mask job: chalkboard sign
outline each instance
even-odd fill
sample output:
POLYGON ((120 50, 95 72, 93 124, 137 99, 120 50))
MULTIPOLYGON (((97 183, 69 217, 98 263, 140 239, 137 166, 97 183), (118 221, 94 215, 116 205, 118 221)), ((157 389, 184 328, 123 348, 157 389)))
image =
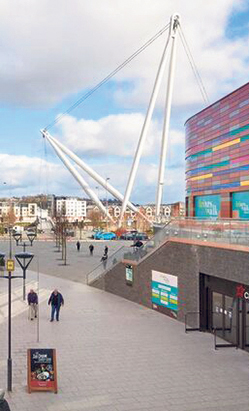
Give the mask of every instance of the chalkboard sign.
POLYGON ((28 349, 28 392, 31 393, 31 391, 53 391, 57 394, 57 380, 56 357, 56 353, 55 349, 28 349))

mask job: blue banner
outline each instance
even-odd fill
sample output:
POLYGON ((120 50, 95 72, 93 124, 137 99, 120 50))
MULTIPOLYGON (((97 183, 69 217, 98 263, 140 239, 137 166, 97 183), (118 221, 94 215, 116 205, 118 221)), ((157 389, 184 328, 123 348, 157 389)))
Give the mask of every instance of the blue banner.
POLYGON ((221 196, 219 195, 208 195, 204 196, 196 196, 195 199, 195 216, 201 218, 217 218, 219 217, 221 202, 221 196))

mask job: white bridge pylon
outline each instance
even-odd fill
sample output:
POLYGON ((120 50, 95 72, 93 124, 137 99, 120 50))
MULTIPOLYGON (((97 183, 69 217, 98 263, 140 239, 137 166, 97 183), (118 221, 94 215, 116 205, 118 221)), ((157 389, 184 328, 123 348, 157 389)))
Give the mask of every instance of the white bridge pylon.
POLYGON ((162 136, 160 159, 157 188, 156 203, 156 216, 157 222, 160 222, 160 211, 161 207, 164 182, 165 166, 169 135, 169 128, 171 111, 175 66, 176 44, 177 35, 180 24, 180 17, 177 12, 171 16, 169 27, 169 32, 158 69, 149 104, 142 129, 128 180, 126 190, 124 196, 107 181, 97 173, 76 155, 56 139, 50 135, 46 129, 40 131, 51 145, 58 156, 86 193, 95 203, 102 212, 113 222, 115 222, 95 193, 74 166, 70 162, 65 155, 72 159, 76 164, 105 189, 116 198, 122 202, 122 207, 119 219, 119 226, 121 226, 123 221, 124 216, 127 207, 147 221, 151 224, 151 221, 136 207, 129 201, 133 187, 143 149, 148 132, 153 113, 165 70, 166 64, 166 58, 169 53, 169 66, 165 107, 165 111, 162 136))
MULTIPOLYGON (((63 153, 64 153, 70 158, 82 169, 89 175, 105 189, 116 198, 123 202, 124 196, 101 176, 96 172, 81 159, 69 149, 52 136, 45 130, 40 130, 43 136, 51 145, 60 159, 78 182, 86 193, 94 202, 101 211, 114 223, 113 219, 107 211, 107 210, 99 199, 98 197, 81 175, 72 165, 63 153)), ((143 218, 150 222, 148 218, 136 207, 130 202, 128 202, 127 207, 131 209, 134 212, 138 214, 143 218)))
POLYGON ((70 162, 63 153, 60 149, 52 140, 48 134, 48 133, 43 130, 41 130, 42 133, 44 138, 46 138, 53 148, 58 156, 73 176, 81 186, 86 193, 95 203, 102 212, 113 222, 114 222, 112 217, 111 217, 106 209, 102 203, 101 203, 96 194, 90 187, 88 184, 81 175, 70 162))
POLYGON ((138 144, 129 177, 125 193, 120 216, 120 226, 122 223, 123 217, 129 200, 134 183, 143 149, 146 138, 154 109, 159 90, 163 77, 166 65, 166 58, 171 45, 170 61, 169 66, 167 90, 165 109, 165 113, 161 147, 160 164, 158 178, 156 208, 156 217, 159 223, 163 188, 164 181, 165 163, 167 147, 168 143, 169 127, 171 109, 173 85, 175 65, 175 57, 176 37, 180 22, 180 15, 176 13, 171 16, 168 36, 164 50, 161 59, 157 73, 153 89, 148 108, 140 136, 138 144))

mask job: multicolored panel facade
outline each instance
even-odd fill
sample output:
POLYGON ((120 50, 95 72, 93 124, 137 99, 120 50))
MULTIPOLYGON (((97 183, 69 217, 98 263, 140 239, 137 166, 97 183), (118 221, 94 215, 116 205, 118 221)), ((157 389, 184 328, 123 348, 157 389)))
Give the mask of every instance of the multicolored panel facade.
POLYGON ((243 86, 190 118, 186 123, 186 211, 188 216, 203 218, 249 218, 249 82, 243 86))

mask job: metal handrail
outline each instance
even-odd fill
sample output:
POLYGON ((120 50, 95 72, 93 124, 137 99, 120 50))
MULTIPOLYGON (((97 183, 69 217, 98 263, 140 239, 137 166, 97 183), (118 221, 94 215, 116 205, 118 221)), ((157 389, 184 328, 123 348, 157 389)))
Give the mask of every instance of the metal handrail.
POLYGON ((185 333, 187 333, 189 331, 200 331, 200 327, 187 328, 187 319, 188 315, 195 314, 201 315, 200 314, 200 312, 198 311, 194 311, 190 312, 187 312, 185 315, 185 333))
POLYGON ((144 258, 147 255, 155 250, 168 238, 175 237, 185 239, 197 240, 203 242, 207 242, 207 241, 240 245, 249 247, 249 220, 247 219, 240 220, 234 219, 204 219, 179 217, 166 222, 163 226, 154 236, 144 243, 143 247, 142 247, 134 253, 130 252, 130 247, 123 246, 108 258, 106 265, 100 264, 87 274, 87 283, 93 280, 90 278, 94 276, 93 272, 97 273, 95 279, 101 276, 113 266, 113 261, 115 264, 123 260, 124 258, 134 260, 137 262, 144 258), (121 252, 122 248, 128 254, 121 252), (113 260, 117 257, 117 261, 113 260))
MULTIPOLYGON (((137 261, 144 257, 146 255, 143 253, 147 251, 147 249, 151 248, 150 243, 153 243, 154 240, 158 238, 167 225, 168 226, 170 224, 170 220, 163 225, 163 226, 154 236, 146 241, 140 249, 131 251, 131 247, 123 246, 122 246, 117 250, 109 257, 108 258, 106 267, 103 266, 103 263, 98 264, 96 267, 87 274, 87 284, 88 284, 93 281, 102 276, 110 267, 111 264, 111 268, 112 267, 123 260, 125 257, 125 253, 129 254, 129 258, 133 260, 137 261), (115 257, 116 258, 117 257, 121 250, 123 250, 124 251, 119 260, 118 258, 114 265, 113 263, 115 257), (100 274, 96 276, 97 277, 92 279, 89 277, 92 277, 94 272, 95 272, 100 270, 100 274), (112 264, 108 263, 112 260, 112 264), (103 271, 99 269, 103 267, 103 271)), ((161 240, 159 245, 158 243, 155 248, 157 248, 162 242, 161 240)))
MULTIPOLYGON (((99 269, 97 268, 103 267, 103 263, 101 262, 96 266, 95 267, 95 268, 88 273, 87 274, 87 284, 89 284, 89 278, 92 274, 94 272, 97 270, 99 269)), ((115 252, 110 255, 110 257, 108 257, 107 261, 110 261, 110 259, 120 252, 124 247, 125 249, 125 246, 122 246, 115 251, 115 252)), ((105 269, 104 271, 106 271, 105 269)))
MULTIPOLYGON (((217 343, 217 328, 212 328, 212 332, 214 336, 214 349, 217 350, 219 348, 229 348, 236 347, 234 348, 238 349, 238 340, 235 344, 233 343, 217 343)), ((219 338, 221 338, 220 336, 219 338)))

